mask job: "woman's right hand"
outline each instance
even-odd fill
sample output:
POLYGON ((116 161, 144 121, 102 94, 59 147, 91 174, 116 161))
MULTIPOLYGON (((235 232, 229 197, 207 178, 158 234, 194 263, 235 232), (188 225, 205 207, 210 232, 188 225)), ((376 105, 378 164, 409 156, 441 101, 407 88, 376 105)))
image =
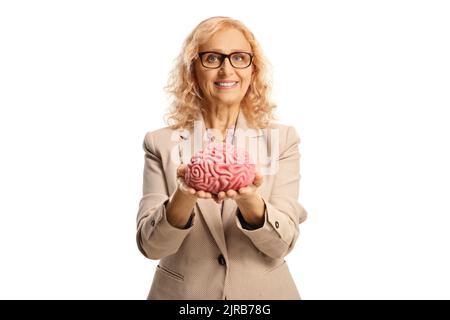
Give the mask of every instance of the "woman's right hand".
POLYGON ((198 191, 193 188, 188 186, 186 183, 184 178, 187 167, 185 164, 181 164, 177 169, 177 178, 178 188, 183 194, 188 195, 194 196, 198 198, 205 199, 209 199, 213 198, 216 202, 217 203, 221 203, 222 200, 220 200, 215 196, 208 192, 201 190, 198 191))

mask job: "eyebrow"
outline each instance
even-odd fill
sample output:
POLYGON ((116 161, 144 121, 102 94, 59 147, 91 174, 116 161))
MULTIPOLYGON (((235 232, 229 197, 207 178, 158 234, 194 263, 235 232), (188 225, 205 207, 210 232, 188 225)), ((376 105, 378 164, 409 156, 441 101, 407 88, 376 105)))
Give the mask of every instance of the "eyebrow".
MULTIPOLYGON (((252 50, 250 49, 251 50, 238 49, 231 49, 231 52, 249 52, 252 50)), ((212 48, 214 49, 204 50, 208 52, 209 51, 213 51, 217 52, 224 53, 222 49, 212 48)))

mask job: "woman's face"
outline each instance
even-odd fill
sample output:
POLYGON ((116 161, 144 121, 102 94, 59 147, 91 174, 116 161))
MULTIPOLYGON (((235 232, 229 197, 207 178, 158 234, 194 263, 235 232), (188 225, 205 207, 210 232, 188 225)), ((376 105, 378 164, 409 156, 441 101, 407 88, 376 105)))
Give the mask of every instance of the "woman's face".
MULTIPOLYGON (((198 58, 195 63, 195 73, 198 84, 205 98, 212 104, 239 105, 246 93, 251 82, 253 69, 253 65, 243 69, 235 68, 231 65, 229 59, 225 58, 221 66, 216 69, 211 69, 204 67, 198 58), (225 82, 236 83, 231 86, 226 86, 225 82)), ((230 28, 219 31, 215 34, 205 43, 199 46, 199 52, 205 52, 210 51, 220 53, 229 54, 235 52, 245 52, 252 53, 251 46, 242 33, 236 29, 230 28)), ((232 58, 237 64, 242 58, 238 56, 232 58)), ((210 61, 215 61, 214 56, 209 56, 210 61)))

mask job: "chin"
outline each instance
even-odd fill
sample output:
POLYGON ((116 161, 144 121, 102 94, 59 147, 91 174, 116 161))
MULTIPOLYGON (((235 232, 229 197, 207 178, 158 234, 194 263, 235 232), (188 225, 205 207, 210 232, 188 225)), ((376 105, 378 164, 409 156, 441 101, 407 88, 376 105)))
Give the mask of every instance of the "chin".
POLYGON ((234 100, 236 99, 231 100, 225 99, 218 99, 221 103, 226 104, 232 105, 233 104, 240 103, 240 100, 234 100))
POLYGON ((231 95, 221 94, 215 96, 215 99, 222 102, 234 102, 238 100, 239 100, 239 96, 235 95, 231 95))

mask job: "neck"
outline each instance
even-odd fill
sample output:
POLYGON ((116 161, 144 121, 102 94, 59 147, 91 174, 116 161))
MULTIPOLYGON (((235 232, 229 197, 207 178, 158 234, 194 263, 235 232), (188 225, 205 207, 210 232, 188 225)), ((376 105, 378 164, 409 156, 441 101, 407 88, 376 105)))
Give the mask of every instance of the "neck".
POLYGON ((210 106, 205 110, 207 110, 204 115, 205 127, 219 130, 224 133, 228 127, 229 128, 235 125, 239 112, 240 108, 240 104, 234 105, 219 105, 215 104, 210 106))

